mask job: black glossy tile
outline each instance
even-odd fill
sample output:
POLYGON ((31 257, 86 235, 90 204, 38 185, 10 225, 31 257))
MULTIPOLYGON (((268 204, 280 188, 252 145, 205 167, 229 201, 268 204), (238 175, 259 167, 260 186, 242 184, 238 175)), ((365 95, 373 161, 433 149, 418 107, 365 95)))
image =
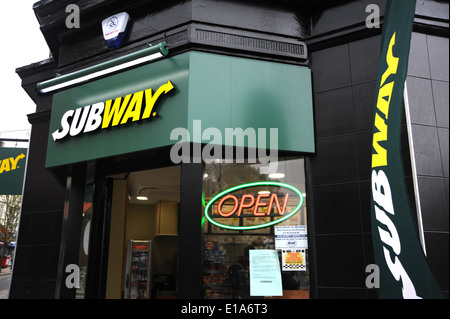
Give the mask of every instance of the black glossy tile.
POLYGON ((316 234, 332 234, 355 233, 361 233, 361 228, 360 205, 358 183, 347 183, 342 184, 314 187, 314 212, 315 228, 316 234))
POLYGON ((11 284, 9 292, 9 299, 24 299, 22 298, 23 286, 22 288, 23 281, 12 277, 11 280, 11 284))
POLYGON ((371 130, 373 126, 374 122, 375 97, 376 89, 376 81, 366 83, 352 86, 353 103, 354 111, 354 126, 356 131, 363 130, 371 130))
POLYGON ((337 136, 316 139, 316 155, 311 159, 312 167, 312 183, 316 185, 343 182, 356 181, 358 177, 358 170, 356 156, 356 146, 354 134, 346 134, 337 136))
POLYGON ((450 203, 449 196, 450 196, 449 191, 449 178, 445 178, 443 179, 444 185, 444 192, 446 196, 446 202, 448 207, 450 207, 450 203))
POLYGON ((421 77, 429 79, 430 77, 430 70, 429 63, 427 42, 426 35, 424 34, 413 32, 412 34, 410 46, 410 51, 408 63, 408 75, 421 77))
POLYGON ((441 156, 443 171, 443 176, 448 178, 449 176, 449 129, 445 128, 438 128, 438 133, 440 148, 441 156))
POLYGON ((30 152, 35 152, 35 151, 39 152, 44 151, 46 153, 49 134, 49 122, 39 122, 41 123, 37 123, 33 124, 31 137, 30 138, 30 152))
POLYGON ((435 108, 437 126, 447 128, 449 128, 449 82, 435 81, 433 79, 432 84, 433 96, 435 108))
POLYGON ((61 239, 61 230, 63 211, 54 211, 42 212, 31 214, 31 219, 32 227, 29 232, 29 236, 31 237, 31 243, 38 245, 58 244, 61 239))
POLYGON ((53 245, 49 246, 49 250, 47 264, 46 275, 46 279, 51 280, 55 280, 56 277, 57 279, 57 275, 59 263, 60 246, 59 244, 57 245, 53 245))
POLYGON ((315 93, 345 87, 351 85, 350 67, 348 49, 348 45, 344 44, 335 47, 329 48, 314 52, 311 55, 313 87, 313 92, 315 93))
POLYGON ((23 281, 21 284, 21 288, 13 298, 16 299, 55 299, 55 281, 39 280, 31 280, 29 281, 23 281))
POLYGON ((319 287, 356 287, 365 288, 365 269, 363 253, 364 249, 362 239, 362 235, 329 235, 325 236, 316 236, 316 256, 317 282, 319 287))
POLYGON ((351 132, 353 129, 353 115, 352 92, 350 87, 343 88, 314 94, 314 112, 316 135, 318 137, 333 135, 341 133, 351 132))
POLYGON ((45 245, 39 246, 30 246, 28 252, 26 270, 28 280, 42 280, 46 279, 47 275, 47 268, 49 267, 48 260, 51 246, 45 245))
POLYGON ((359 184, 360 200, 360 209, 361 213, 362 229, 363 233, 370 233, 371 231, 371 226, 372 222, 371 217, 371 183, 370 181, 366 181, 364 182, 360 182, 359 184))
POLYGON ((405 184, 408 198, 412 214, 415 221, 417 224, 417 218, 416 199, 415 190, 413 181, 412 177, 406 177, 405 180, 405 184))
POLYGON ((381 36, 376 36, 356 41, 350 43, 349 46, 351 69, 352 84, 358 84, 376 80, 377 78, 380 58, 381 36))
POLYGON ((33 243, 32 240, 32 232, 33 228, 32 221, 32 214, 26 214, 22 213, 20 218, 19 229, 18 233, 20 234, 17 239, 17 244, 21 246, 24 245, 28 245, 33 243))
POLYGON ((12 278, 12 280, 22 280, 26 278, 27 278, 27 274, 26 267, 28 259, 28 246, 21 245, 17 245, 14 256, 14 268, 12 278))
POLYGON ((416 10, 415 12, 416 16, 426 16, 430 18, 449 20, 449 5, 448 1, 423 1, 417 2, 416 6, 416 10))
POLYGON ((372 131, 367 131, 361 132, 355 134, 358 171, 358 176, 359 180, 370 180, 371 176, 372 147, 373 139, 373 135, 372 131))
POLYGON ((425 232, 425 239, 427 251, 427 259, 431 269, 442 290, 447 291, 448 294, 449 288, 449 233, 431 232, 425 232))
POLYGON ((409 135, 408 130, 406 125, 403 125, 401 129, 401 152, 403 167, 404 172, 405 176, 410 177, 412 176, 411 155, 409 141, 409 135))
POLYGON ((425 232, 426 231, 449 231, 449 209, 446 197, 444 181, 442 178, 418 177, 418 181, 422 219, 425 232))
POLYGON ((364 263, 366 266, 370 264, 375 264, 374 252, 373 245, 373 240, 371 232, 366 234, 363 234, 364 246, 364 259, 365 257, 364 263))
POLYGON ((431 77, 434 80, 449 81, 449 39, 435 36, 427 35, 428 50, 429 54, 429 58, 431 77))
POLYGON ((431 84, 431 80, 415 77, 407 77, 407 82, 408 99, 410 111, 411 123, 413 124, 417 124, 435 126, 436 124, 436 118, 434 110, 433 96, 431 84))
POLYGON ((417 172, 417 175, 422 176, 437 176, 441 177, 443 173, 442 168, 440 150, 437 128, 436 127, 432 127, 417 125, 412 125, 412 132, 414 144, 415 159, 417 172))

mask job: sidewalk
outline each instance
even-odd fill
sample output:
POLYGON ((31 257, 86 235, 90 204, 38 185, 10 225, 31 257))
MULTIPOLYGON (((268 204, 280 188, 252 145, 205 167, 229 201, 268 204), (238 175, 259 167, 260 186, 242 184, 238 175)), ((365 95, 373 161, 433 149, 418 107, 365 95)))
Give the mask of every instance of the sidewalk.
MULTIPOLYGON (((1 269, 0 278, 0 284, 3 280, 8 281, 11 279, 7 277, 10 277, 11 273, 11 269, 8 267, 1 269)), ((4 289, 0 288, 0 300, 3 299, 8 299, 9 293, 9 289, 4 289)), ((3 287, 5 287, 5 285, 0 285, 3 287)), ((7 285, 9 288, 9 283, 7 285)))
POLYGON ((9 275, 11 274, 11 270, 9 266, 5 268, 2 268, 0 273, 0 277, 3 276, 9 275))

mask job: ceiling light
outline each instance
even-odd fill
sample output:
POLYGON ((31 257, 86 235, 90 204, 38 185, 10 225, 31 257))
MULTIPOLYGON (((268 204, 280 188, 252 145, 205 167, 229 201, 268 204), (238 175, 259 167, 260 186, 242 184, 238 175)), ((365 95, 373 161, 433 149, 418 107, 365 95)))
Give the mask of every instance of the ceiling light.
POLYGON ((64 75, 60 75, 54 78, 37 84, 37 90, 41 93, 47 93, 85 82, 119 71, 153 60, 166 56, 168 53, 167 43, 163 42, 152 47, 149 43, 146 48, 140 50, 96 65, 64 75))
POLYGON ((278 179, 286 177, 285 176, 285 174, 283 173, 273 173, 268 175, 270 179, 271 178, 278 179))
POLYGON ((261 195, 265 194, 269 194, 272 192, 265 190, 267 191, 260 191, 257 193, 261 195))
POLYGON ((146 196, 137 196, 136 199, 139 200, 143 201, 148 200, 148 197, 146 196))

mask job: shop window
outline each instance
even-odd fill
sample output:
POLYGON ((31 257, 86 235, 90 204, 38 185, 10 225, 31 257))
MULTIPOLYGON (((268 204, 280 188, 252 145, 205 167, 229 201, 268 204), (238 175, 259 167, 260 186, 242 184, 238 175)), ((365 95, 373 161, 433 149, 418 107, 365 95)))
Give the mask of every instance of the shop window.
POLYGON ((203 227, 204 245, 203 268, 203 294, 206 299, 237 298, 309 298, 309 271, 307 237, 306 191, 304 157, 290 158, 286 157, 279 159, 276 172, 265 174, 261 164, 215 161, 205 164, 204 175, 204 210, 203 227), (260 257, 267 253, 272 258, 260 257))

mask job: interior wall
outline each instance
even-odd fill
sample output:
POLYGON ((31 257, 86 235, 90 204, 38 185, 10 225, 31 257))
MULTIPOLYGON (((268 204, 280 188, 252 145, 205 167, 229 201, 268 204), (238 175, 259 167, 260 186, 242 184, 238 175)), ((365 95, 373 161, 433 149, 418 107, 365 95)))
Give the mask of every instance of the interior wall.
POLYGON ((126 242, 132 239, 135 240, 151 240, 156 233, 157 229, 157 212, 156 205, 150 205, 128 204, 128 212, 126 230, 126 242))
POLYGON ((158 234, 178 234, 178 214, 179 204, 176 202, 160 202, 160 211, 158 215, 159 218, 158 223, 158 234))

